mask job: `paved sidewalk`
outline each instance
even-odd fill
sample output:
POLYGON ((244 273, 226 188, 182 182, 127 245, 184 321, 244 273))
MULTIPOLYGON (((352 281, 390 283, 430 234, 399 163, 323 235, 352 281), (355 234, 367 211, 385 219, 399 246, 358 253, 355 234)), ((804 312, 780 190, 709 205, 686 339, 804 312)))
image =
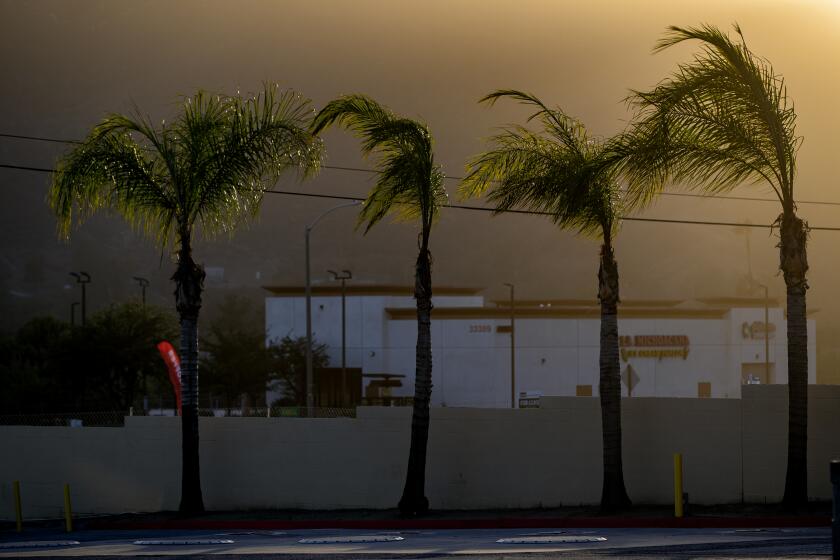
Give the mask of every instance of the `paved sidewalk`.
POLYGON ((769 527, 784 528, 830 527, 830 518, 821 516, 759 517, 745 517, 741 518, 708 516, 683 518, 663 517, 586 517, 564 518, 505 518, 405 519, 355 519, 349 518, 289 520, 212 519, 198 518, 187 519, 135 520, 113 520, 89 521, 83 525, 89 529, 106 530, 224 529, 285 530, 322 529, 333 528, 337 529, 394 530, 453 529, 566 528, 721 528, 740 529, 769 527))

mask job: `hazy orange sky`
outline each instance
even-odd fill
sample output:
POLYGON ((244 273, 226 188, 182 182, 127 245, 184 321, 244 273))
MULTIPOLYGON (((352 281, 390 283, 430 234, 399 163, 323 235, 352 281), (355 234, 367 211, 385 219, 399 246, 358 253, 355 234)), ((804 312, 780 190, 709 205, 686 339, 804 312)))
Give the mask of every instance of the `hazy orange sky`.
MULTIPOLYGON (((305 93, 319 106, 339 93, 364 91, 399 112, 424 118, 436 134, 440 159, 450 173, 459 173, 465 158, 481 147, 480 140, 493 126, 519 118, 522 114, 505 105, 491 112, 475 104, 476 98, 497 87, 514 87, 532 91, 577 116, 596 133, 607 134, 620 130, 627 115, 622 100, 629 88, 648 88, 696 49, 690 44, 653 57, 649 50, 668 24, 691 25, 704 22, 726 27, 739 21, 753 50, 769 59, 787 80, 807 143, 802 150, 800 184, 803 197, 822 193, 819 177, 829 170, 834 150, 832 139, 840 121, 834 105, 840 97, 840 74, 836 58, 840 52, 840 1, 729 0, 725 1, 450 1, 396 2, 372 1, 178 1, 2 1, 3 116, 4 128, 39 134, 81 135, 107 111, 132 109, 132 100, 149 113, 165 116, 172 100, 201 88, 217 91, 256 90, 264 80, 272 80, 305 93)), ((338 151, 330 159, 354 158, 338 151)))
MULTIPOLYGON (((837 166, 840 123, 840 0, 806 1, 757 0, 697 1, 369 1, 0 1, 0 57, 4 71, 0 97, 0 132, 79 139, 108 111, 130 111, 135 104, 157 119, 171 115, 178 96, 201 88, 220 92, 256 91, 264 80, 276 81, 313 99, 316 108, 341 93, 365 92, 398 112, 426 120, 436 138, 437 157, 449 176, 462 174, 465 160, 479 151, 494 127, 523 119, 523 110, 507 102, 488 110, 475 100, 497 87, 529 90, 580 119, 596 134, 609 135, 621 130, 629 117, 622 100, 631 88, 649 88, 697 50, 691 43, 654 56, 650 50, 667 25, 740 24, 753 51, 769 59, 786 79, 798 116, 798 132, 806 138, 799 154, 798 198, 840 201, 837 166)), ((60 288, 67 270, 86 268, 119 278, 145 272, 156 280, 159 303, 168 303, 170 266, 155 248, 132 233, 117 219, 101 217, 82 227, 69 247, 55 241, 53 220, 43 202, 48 175, 0 170, 3 292, 22 292, 31 298, 14 296, 8 305, 20 310, 60 288)), ((435 279, 440 284, 487 286, 490 298, 504 293, 501 282, 514 281, 523 297, 594 297, 598 244, 557 230, 537 217, 497 217, 447 210, 434 233, 435 279)), ((626 223, 617 242, 624 297, 693 297, 710 294, 733 295, 746 270, 746 237, 731 228, 626 223)), ((232 286, 302 282, 302 227, 333 202, 274 196, 266 200, 259 223, 235 238, 204 244, 198 253, 207 265, 225 267, 232 286)), ((344 211, 319 227, 312 270, 350 268, 361 282, 410 283, 415 231, 409 226, 381 226, 367 237, 352 235, 353 211, 344 211)), ((779 212, 778 204, 671 198, 662 198, 646 216, 770 223, 779 212)), ((837 249, 840 233, 814 232, 811 243, 811 307, 840 310, 832 289, 840 282, 837 249)), ((751 233, 752 267, 777 296, 783 293, 774 238, 762 230, 751 233)), ((284 180, 282 188, 341 194, 363 194, 370 184, 366 175, 326 169, 316 181, 301 186, 284 180)), ((62 146, 0 139, 0 162, 51 167, 62 146)), ((327 133, 328 164, 370 166, 359 158, 356 140, 339 131, 327 133)), ((800 214, 817 226, 840 226, 840 207, 801 205, 800 214)), ((133 294, 133 284, 115 280, 100 284, 100 302, 133 294)), ((743 187, 738 194, 770 195, 768 189, 743 187)), ((446 183, 454 195, 457 182, 446 183)))

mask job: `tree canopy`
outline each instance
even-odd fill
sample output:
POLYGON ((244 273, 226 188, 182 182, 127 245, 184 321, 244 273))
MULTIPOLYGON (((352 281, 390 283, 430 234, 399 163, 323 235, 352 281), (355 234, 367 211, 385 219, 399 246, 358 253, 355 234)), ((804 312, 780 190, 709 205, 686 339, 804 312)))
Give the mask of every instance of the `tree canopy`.
POLYGON ((291 168, 306 176, 319 170, 322 147, 321 141, 307 132, 310 115, 309 101, 293 91, 280 91, 277 85, 267 84, 262 94, 251 97, 214 95, 201 91, 183 101, 182 111, 172 123, 156 126, 138 111, 132 117, 114 113, 95 126, 85 141, 58 163, 48 201, 59 218, 59 230, 66 237, 75 218, 79 221, 101 208, 115 209, 133 225, 165 245, 187 225, 197 224, 205 234, 228 232, 246 216, 253 215, 257 210, 267 182, 272 183, 284 171, 291 168))
POLYGON ((673 74, 648 91, 635 91, 628 99, 636 114, 633 125, 618 150, 631 196, 649 198, 670 181, 714 193, 729 190, 745 182, 761 182, 770 186, 784 207, 791 210, 795 207, 793 191, 797 152, 802 140, 796 133, 796 115, 783 78, 775 72, 770 62, 749 50, 739 25, 735 27, 737 40, 711 25, 685 28, 672 26, 654 49, 656 53, 688 40, 700 40, 700 51, 691 62, 680 64, 673 74))
POLYGON ((359 224, 364 224, 367 231, 391 212, 399 219, 408 220, 420 219, 422 230, 427 231, 448 199, 443 183, 444 174, 434 160, 432 138, 425 124, 415 120, 396 116, 387 109, 367 96, 356 94, 341 97, 331 102, 321 110, 313 121, 312 130, 316 135, 335 122, 349 129, 362 139, 362 152, 367 155, 375 152, 380 158, 377 164, 377 181, 369 194, 359 215, 359 224))
POLYGON ((611 145, 589 135, 583 125, 557 108, 550 108, 534 95, 516 90, 498 90, 482 98, 481 102, 493 104, 502 98, 511 98, 536 109, 526 121, 537 121, 542 128, 538 133, 520 125, 511 125, 490 139, 491 148, 468 162, 468 173, 459 189, 463 196, 480 196, 489 190, 487 197, 496 214, 519 208, 545 213, 557 226, 573 229, 584 235, 609 237, 617 227, 621 200, 610 151, 611 145))

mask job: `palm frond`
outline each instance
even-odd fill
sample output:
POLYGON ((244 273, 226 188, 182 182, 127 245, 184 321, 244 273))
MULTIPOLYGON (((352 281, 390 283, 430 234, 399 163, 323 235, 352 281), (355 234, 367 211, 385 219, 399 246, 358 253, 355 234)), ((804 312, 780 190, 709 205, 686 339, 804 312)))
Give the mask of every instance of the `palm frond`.
POLYGON ((266 84, 263 93, 253 97, 216 96, 201 92, 184 100, 181 113, 171 125, 153 126, 149 119, 139 116, 111 115, 94 128, 86 141, 59 162, 49 195, 50 203, 58 216, 61 234, 67 235, 73 220, 105 207, 115 208, 133 224, 152 234, 163 244, 172 239, 172 234, 189 236, 196 224, 207 234, 228 231, 246 215, 255 213, 267 184, 272 183, 283 171, 294 168, 304 177, 318 171, 323 150, 320 140, 308 132, 311 114, 308 101, 291 92, 278 93, 277 85, 266 84))
POLYGON ((396 119, 393 114, 368 96, 356 94, 357 95, 345 95, 330 102, 316 114, 311 126, 311 131, 315 134, 319 134, 330 126, 337 124, 352 131, 364 140, 377 135, 377 128, 396 119))
POLYGON ((478 103, 487 103, 492 106, 501 98, 505 97, 513 99, 523 104, 536 106, 538 110, 527 118, 527 122, 539 119, 545 130, 565 145, 567 149, 576 151, 586 148, 586 132, 584 127, 577 121, 567 115, 559 108, 552 109, 546 105, 535 95, 517 90, 497 90, 480 99, 478 103))
POLYGON ((680 65, 673 75, 648 92, 634 92, 628 101, 637 109, 634 123, 615 151, 623 158, 619 166, 630 184, 630 198, 645 200, 671 180, 713 192, 726 191, 744 182, 764 182, 772 188, 783 205, 793 206, 793 191, 796 153, 802 139, 796 136, 794 104, 788 99, 783 78, 775 73, 770 63, 749 51, 739 27, 735 27, 739 40, 735 41, 716 27, 706 25, 694 28, 671 27, 655 48, 657 52, 687 40, 700 40, 701 49, 692 62, 680 65))
POLYGON ((266 84, 264 92, 251 98, 231 97, 209 98, 199 95, 190 104, 199 108, 206 104, 207 110, 199 110, 196 118, 185 110, 185 119, 176 123, 176 128, 183 128, 184 132, 197 128, 205 133, 193 137, 191 151, 195 153, 191 160, 198 169, 195 182, 197 187, 189 213, 190 219, 199 220, 204 231, 229 231, 242 215, 255 214, 267 185, 272 185, 286 170, 296 170, 302 179, 319 171, 323 148, 322 141, 308 131, 311 119, 309 101, 293 91, 279 92, 276 85, 266 84))
POLYGON ((618 223, 617 217, 621 203, 612 168, 607 158, 606 144, 589 138, 583 125, 558 109, 550 109, 535 96, 515 90, 499 90, 481 99, 492 103, 505 96, 540 108, 528 120, 538 119, 544 127, 541 133, 533 132, 521 126, 509 126, 490 139, 491 149, 473 158, 468 164, 468 171, 459 189, 461 195, 467 197, 481 196, 489 190, 488 199, 498 213, 514 209, 524 209, 549 213, 554 223, 561 227, 574 229, 585 235, 611 235, 618 223))
POLYGON ((392 214, 399 219, 420 219, 424 232, 428 232, 442 205, 447 203, 447 195, 443 183, 443 174, 434 161, 432 139, 426 125, 414 120, 398 117, 369 97, 357 94, 344 96, 330 102, 318 113, 313 121, 311 131, 319 133, 335 123, 346 128, 361 139, 363 154, 378 154, 377 182, 369 194, 359 215, 359 223, 364 224, 367 231, 386 216, 392 214))
POLYGON ((112 208, 118 211, 133 225, 159 239, 164 239, 171 233, 177 210, 177 202, 166 189, 167 177, 165 166, 129 137, 123 119, 111 115, 85 141, 58 163, 48 195, 49 204, 57 215, 60 236, 68 237, 73 222, 80 222, 94 212, 103 208, 112 208))

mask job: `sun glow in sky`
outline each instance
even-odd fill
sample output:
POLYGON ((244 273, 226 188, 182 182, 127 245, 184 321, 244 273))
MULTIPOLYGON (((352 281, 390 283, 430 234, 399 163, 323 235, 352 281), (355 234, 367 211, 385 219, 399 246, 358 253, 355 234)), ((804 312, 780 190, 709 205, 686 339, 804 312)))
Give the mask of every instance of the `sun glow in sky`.
POLYGON ((693 25, 706 22, 726 27, 738 21, 754 51, 769 58, 787 80, 808 142, 802 158, 818 157, 802 169, 804 190, 817 188, 808 175, 827 173, 829 143, 840 123, 825 110, 840 98, 840 75, 835 70, 840 49, 840 3, 836 0, 617 1, 597 0, 590 2, 539 0, 516 2, 475 0, 384 3, 378 0, 273 2, 186 2, 5 2, 0 56, 7 70, 0 114, 10 126, 24 130, 41 120, 70 132, 83 129, 107 109, 126 110, 133 101, 162 113, 176 96, 202 88, 214 90, 253 90, 264 80, 275 80, 297 89, 321 103, 342 92, 364 91, 404 113, 422 116, 435 130, 446 168, 459 170, 491 126, 520 115, 515 108, 501 106, 491 113, 474 102, 492 88, 514 87, 528 90, 561 105, 599 134, 610 134, 622 128, 628 115, 622 100, 630 88, 648 88, 693 52, 690 44, 653 56, 649 51, 667 25, 693 25))

